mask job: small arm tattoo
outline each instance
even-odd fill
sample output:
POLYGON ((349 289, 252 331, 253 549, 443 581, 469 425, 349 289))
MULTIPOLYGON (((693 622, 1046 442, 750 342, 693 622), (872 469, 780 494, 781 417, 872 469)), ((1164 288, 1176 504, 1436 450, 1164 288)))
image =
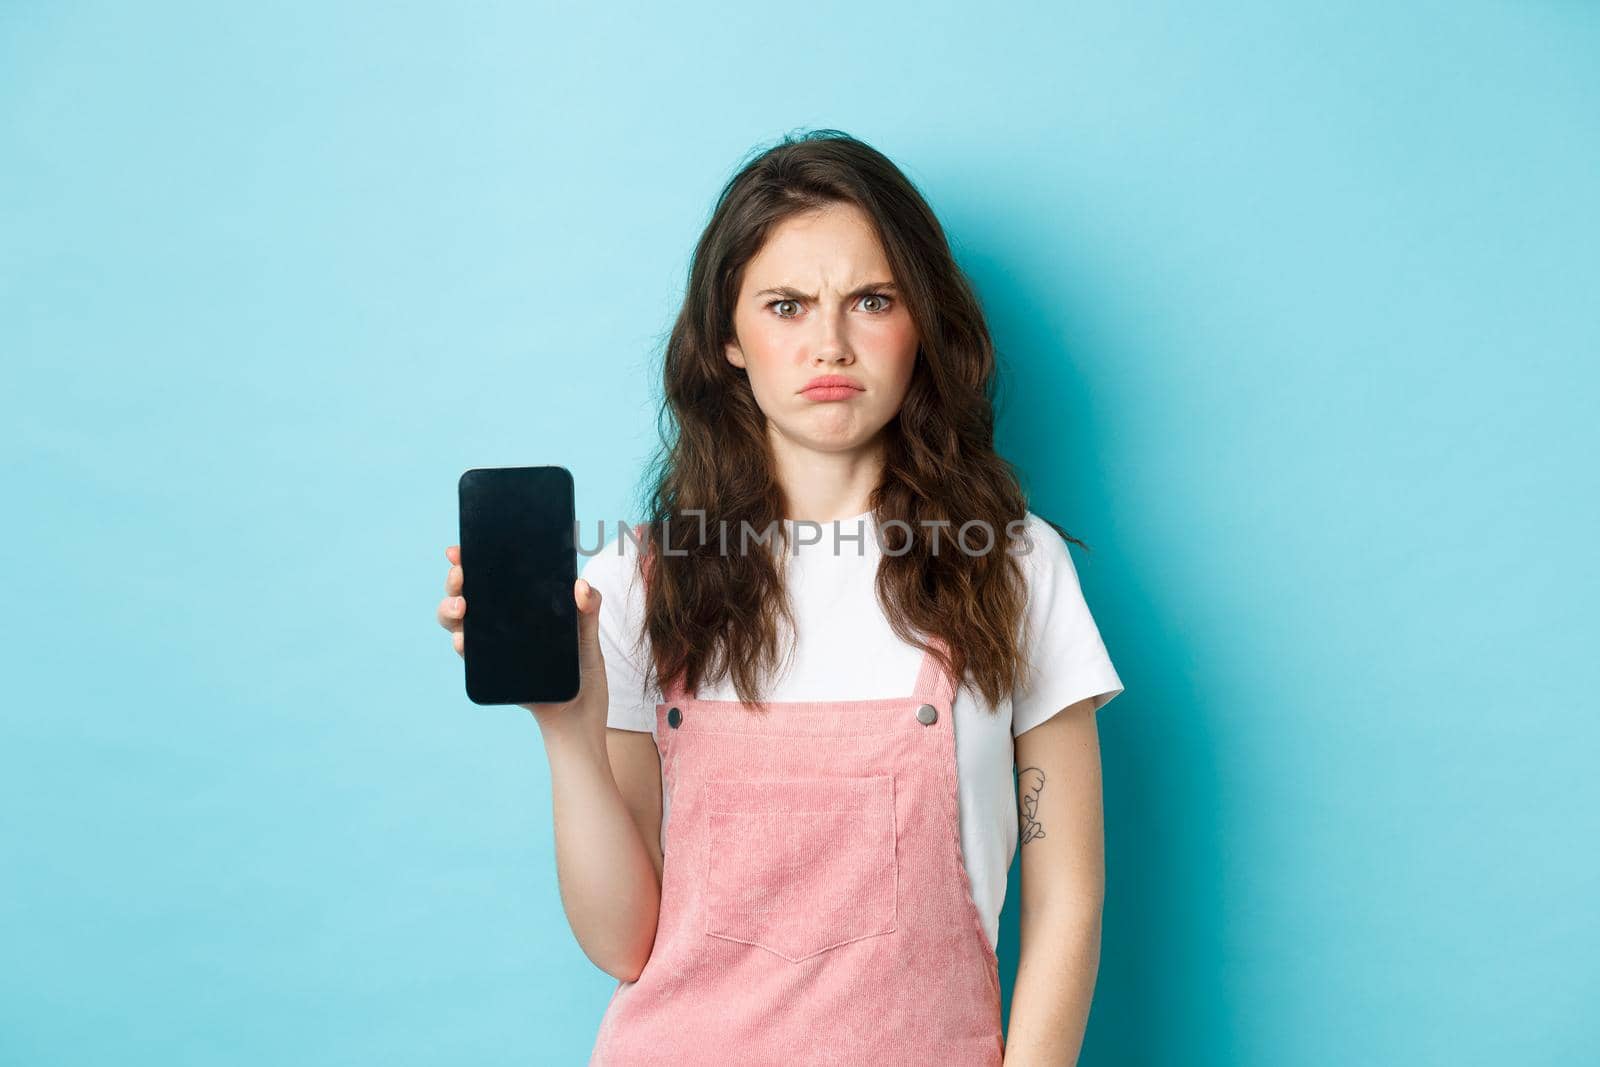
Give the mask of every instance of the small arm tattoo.
POLYGON ((1045 831, 1036 818, 1038 811, 1037 806, 1038 796, 1043 787, 1045 779, 1043 771, 1036 767, 1029 767, 1019 772, 1019 796, 1020 836, 1019 845, 1045 836, 1045 831))

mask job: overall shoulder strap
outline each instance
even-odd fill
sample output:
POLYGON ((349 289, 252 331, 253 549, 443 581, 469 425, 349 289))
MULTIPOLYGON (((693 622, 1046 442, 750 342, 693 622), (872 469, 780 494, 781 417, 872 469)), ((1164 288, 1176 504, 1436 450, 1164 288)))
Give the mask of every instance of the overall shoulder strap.
POLYGON ((951 674, 940 661, 935 652, 948 650, 948 644, 938 635, 929 635, 929 647, 924 653, 913 692, 915 698, 943 709, 950 709, 953 704, 955 688, 951 674))

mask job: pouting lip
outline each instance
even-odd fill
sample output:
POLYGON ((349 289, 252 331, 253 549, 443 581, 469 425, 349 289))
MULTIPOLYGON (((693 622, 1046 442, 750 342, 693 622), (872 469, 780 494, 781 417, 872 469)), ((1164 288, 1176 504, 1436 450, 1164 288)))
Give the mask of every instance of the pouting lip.
POLYGON ((836 375, 827 375, 815 378, 807 382, 799 392, 804 392, 814 388, 835 387, 848 387, 864 392, 864 387, 854 380, 844 376, 836 375))

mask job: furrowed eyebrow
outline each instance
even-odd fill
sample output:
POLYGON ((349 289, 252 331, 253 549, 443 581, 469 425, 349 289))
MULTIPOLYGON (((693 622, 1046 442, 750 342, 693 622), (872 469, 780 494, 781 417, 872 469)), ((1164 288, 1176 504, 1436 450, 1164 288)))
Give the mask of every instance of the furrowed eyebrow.
MULTIPOLYGON (((787 299, 816 301, 818 297, 814 294, 806 294, 794 288, 787 286, 763 289, 754 294, 757 298, 770 295, 787 299)), ((884 291, 894 292, 898 290, 893 282, 871 282, 858 287, 846 295, 852 299, 875 292, 884 291)))

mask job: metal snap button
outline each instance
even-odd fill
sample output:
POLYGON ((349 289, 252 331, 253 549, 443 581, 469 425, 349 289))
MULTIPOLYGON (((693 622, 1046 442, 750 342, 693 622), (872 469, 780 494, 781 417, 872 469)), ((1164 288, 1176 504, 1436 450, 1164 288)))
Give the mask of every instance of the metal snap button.
POLYGON ((675 706, 669 709, 667 719, 669 726, 674 729, 678 728, 682 720, 682 715, 681 710, 675 706))
POLYGON ((937 710, 932 704, 923 704, 916 710, 916 717, 922 724, 927 725, 934 723, 937 718, 937 710))

